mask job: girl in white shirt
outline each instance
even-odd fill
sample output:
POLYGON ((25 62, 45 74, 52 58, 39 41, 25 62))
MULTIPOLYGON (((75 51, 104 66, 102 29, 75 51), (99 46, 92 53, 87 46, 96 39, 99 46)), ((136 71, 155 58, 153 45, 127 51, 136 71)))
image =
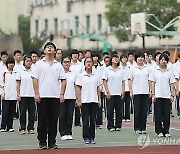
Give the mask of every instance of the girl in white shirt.
POLYGON ((122 122, 122 112, 123 102, 122 100, 124 96, 125 90, 125 79, 124 70, 119 65, 119 59, 118 55, 112 55, 112 56, 110 59, 110 66, 105 69, 103 73, 102 80, 103 78, 103 84, 105 89, 105 93, 107 100, 106 104, 107 108, 107 121, 108 119, 107 129, 112 132, 113 131, 119 131, 121 130, 122 122), (114 109, 116 113, 115 122, 114 121, 114 109))
POLYGON ((95 132, 96 116, 98 108, 98 105, 101 106, 100 87, 99 89, 100 83, 98 76, 93 73, 92 71, 93 63, 93 59, 91 58, 85 58, 84 63, 85 67, 85 71, 79 75, 76 82, 77 102, 77 106, 81 107, 82 116, 83 130, 83 137, 85 144, 90 144, 88 143, 94 144, 96 143, 94 139, 95 139, 95 132))
POLYGON ((64 103, 60 103, 60 107, 59 122, 59 130, 61 137, 61 139, 62 141, 67 140, 73 140, 72 133, 72 131, 73 115, 75 104, 76 98, 75 91, 75 87, 76 73, 75 73, 70 70, 71 59, 70 57, 66 57, 62 59, 62 65, 64 69, 66 78, 66 82, 67 82, 66 86, 66 90, 64 96, 65 100, 64 103))
POLYGON ((135 54, 135 56, 136 66, 132 67, 130 70, 128 81, 129 83, 130 96, 133 100, 134 104, 134 130, 136 134, 146 134, 146 126, 148 107, 149 107, 148 100, 148 96, 150 99, 150 83, 148 79, 151 71, 145 64, 144 66, 144 53, 140 52, 139 52, 135 54))
POLYGON ((9 57, 6 62, 7 69, 3 74, 3 78, 4 84, 0 86, 4 87, 4 92, 2 96, 2 117, 1 128, 1 132, 7 132, 5 131, 14 132, 13 125, 13 114, 15 111, 16 104, 17 100, 16 83, 16 73, 13 68, 14 68, 15 62, 13 57, 9 57))
POLYGON ((155 124, 155 132, 157 133, 158 137, 163 137, 163 136, 168 137, 172 136, 169 134, 170 122, 171 103, 173 102, 174 98, 174 91, 173 84, 175 81, 173 71, 167 68, 167 64, 169 60, 169 57, 165 54, 161 54, 159 58, 159 67, 151 74, 150 79, 152 82, 152 100, 154 103, 155 124))
POLYGON ((18 71, 16 79, 17 83, 17 100, 19 101, 20 117, 20 128, 19 130, 21 135, 25 134, 26 127, 29 135, 30 134, 34 134, 34 130, 35 114, 35 104, 34 95, 32 77, 31 79, 32 73, 32 67, 31 69, 32 64, 32 60, 31 56, 25 56, 23 60, 23 69, 22 69, 18 71), (28 110, 28 125, 26 126, 26 113, 28 110))

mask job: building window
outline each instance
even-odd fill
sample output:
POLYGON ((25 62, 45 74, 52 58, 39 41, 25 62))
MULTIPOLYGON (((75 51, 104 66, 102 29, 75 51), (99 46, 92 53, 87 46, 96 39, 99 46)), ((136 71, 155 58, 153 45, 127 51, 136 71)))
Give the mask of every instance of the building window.
POLYGON ((89 33, 90 33, 90 16, 88 14, 86 17, 86 32, 89 33))
POLYGON ((101 31, 102 25, 102 18, 101 14, 98 14, 98 31, 101 31))
POLYGON ((46 37, 48 34, 48 19, 45 19, 45 26, 44 30, 46 37))
POLYGON ((58 19, 56 17, 54 20, 54 33, 57 34, 58 32, 58 19))
POLYGON ((76 36, 79 32, 79 17, 77 15, 75 18, 75 30, 76 36))
POLYGON ((70 1, 68 0, 67 3, 67 11, 68 13, 72 11, 71 10, 72 1, 70 1))
POLYGON ((39 29, 39 21, 37 20, 35 20, 35 33, 36 37, 38 37, 39 29))

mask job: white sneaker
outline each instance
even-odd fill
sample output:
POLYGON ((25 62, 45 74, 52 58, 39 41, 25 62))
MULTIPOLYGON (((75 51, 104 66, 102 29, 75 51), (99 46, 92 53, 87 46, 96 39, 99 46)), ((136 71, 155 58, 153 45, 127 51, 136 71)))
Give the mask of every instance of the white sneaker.
POLYGON ((0 132, 6 132, 6 129, 1 129, 0 132))
POLYGON ((71 135, 67 135, 68 140, 73 140, 73 137, 71 135))
POLYGON ((127 119, 126 122, 130 122, 130 119, 127 119))
POLYGON ((14 131, 13 127, 12 129, 9 129, 9 132, 14 132, 14 131))
POLYGON ((168 133, 164 135, 166 136, 164 137, 170 137, 172 136, 168 133))
POLYGON ((124 119, 121 121, 126 122, 126 120, 124 119))
POLYGON ((66 135, 65 135, 61 137, 62 142, 63 141, 68 140, 68 136, 66 135))
POLYGON ((112 128, 108 130, 111 132, 115 131, 115 128, 112 128))
POLYGON ((160 133, 156 136, 160 137, 164 137, 163 133, 160 133))

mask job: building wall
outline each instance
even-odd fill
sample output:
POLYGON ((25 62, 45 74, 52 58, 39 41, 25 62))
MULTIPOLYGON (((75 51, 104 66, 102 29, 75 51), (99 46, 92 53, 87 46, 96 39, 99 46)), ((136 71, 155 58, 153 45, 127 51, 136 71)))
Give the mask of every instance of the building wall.
POLYGON ((18 32, 18 19, 17 6, 16 8, 17 4, 17 0, 1 0, 0 3, 0 29, 6 34, 17 34, 18 32))
MULTIPOLYGON (((70 37, 67 39, 68 36, 75 35, 85 34, 87 29, 86 16, 89 15, 90 17, 90 23, 89 27, 90 27, 89 33, 94 34, 101 36, 105 39, 112 44, 115 49, 119 49, 142 48, 142 38, 139 36, 137 36, 135 41, 131 42, 119 42, 113 34, 113 28, 111 28, 105 18, 104 13, 106 11, 106 7, 107 0, 72 0, 71 4, 71 8, 69 12, 67 11, 69 1, 65 0, 30 0, 33 7, 31 17, 31 37, 39 36, 37 37, 45 36, 49 36, 50 34, 54 34, 54 41, 57 45, 59 47, 63 49, 68 49, 69 45, 71 45, 71 48, 77 48, 82 50, 85 49, 103 49, 103 43, 90 41, 89 38, 82 39, 78 37, 70 37), (101 15, 102 25, 101 29, 98 31, 98 15, 101 15), (56 33, 55 29, 55 18, 59 19, 58 20, 58 29, 56 33), (79 25, 78 31, 77 33, 75 17, 78 17, 79 25), (48 21, 48 29, 45 33, 45 22, 46 18, 48 21), (38 30, 36 30, 36 23, 38 20, 38 30)), ((147 48, 156 48, 162 45, 176 45, 180 44, 180 37, 175 35, 174 39, 163 39, 159 40, 159 38, 155 37, 146 37, 145 39, 147 48)))

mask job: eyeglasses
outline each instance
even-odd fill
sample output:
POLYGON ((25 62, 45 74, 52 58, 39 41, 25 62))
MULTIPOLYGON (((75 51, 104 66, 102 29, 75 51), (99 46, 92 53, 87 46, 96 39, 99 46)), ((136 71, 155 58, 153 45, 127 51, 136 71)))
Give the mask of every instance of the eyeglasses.
POLYGON ((63 63, 70 63, 70 61, 63 61, 63 63))
POLYGON ((47 45, 49 46, 46 46, 46 48, 53 48, 55 47, 51 45, 47 45))

